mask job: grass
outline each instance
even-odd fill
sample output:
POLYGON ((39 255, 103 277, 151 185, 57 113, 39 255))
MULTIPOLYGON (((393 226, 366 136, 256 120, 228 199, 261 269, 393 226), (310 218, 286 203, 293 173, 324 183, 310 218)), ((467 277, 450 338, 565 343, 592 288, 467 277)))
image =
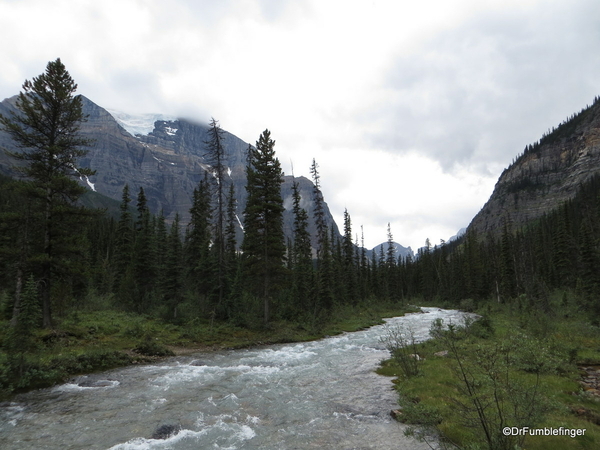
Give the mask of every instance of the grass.
MULTIPOLYGON (((580 383, 581 377, 579 365, 600 364, 600 330, 590 324, 578 314, 562 309, 560 305, 553 304, 553 314, 546 315, 536 311, 516 311, 510 306, 485 306, 484 326, 474 324, 460 339, 464 364, 471 364, 472 373, 481 375, 483 366, 489 363, 489 359, 475 363, 479 354, 488 354, 490 349, 513 342, 514 355, 506 372, 515 386, 532 385, 536 378, 535 371, 540 373, 539 396, 536 401, 545 408, 543 414, 532 418, 532 428, 544 427, 586 429, 585 435, 572 438, 568 436, 527 436, 520 446, 529 450, 553 449, 584 449, 599 448, 600 441, 600 398, 587 394, 580 383)), ((482 448, 489 448, 478 429, 465 426, 465 414, 456 402, 469 402, 469 397, 464 395, 460 388, 464 386, 457 376, 456 361, 452 356, 438 356, 434 354, 448 349, 448 341, 433 339, 418 345, 418 353, 421 358, 419 375, 409 377, 404 374, 400 364, 392 358, 383 362, 377 372, 383 375, 396 377, 394 383, 399 393, 400 413, 397 417, 400 421, 416 426, 414 430, 433 429, 446 441, 462 448, 478 445, 482 448)), ((518 402, 510 397, 507 401, 518 402)))

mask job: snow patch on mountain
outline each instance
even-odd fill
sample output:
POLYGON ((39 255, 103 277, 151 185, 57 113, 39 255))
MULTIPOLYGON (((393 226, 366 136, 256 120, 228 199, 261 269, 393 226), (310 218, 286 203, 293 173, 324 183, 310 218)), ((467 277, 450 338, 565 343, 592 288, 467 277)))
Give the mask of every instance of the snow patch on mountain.
MULTIPOLYGON (((161 114, 141 114, 135 115, 113 110, 107 110, 120 125, 133 136, 142 135, 147 135, 153 131, 155 122, 160 120, 165 121, 173 121, 178 120, 174 117, 161 114)), ((177 129, 171 128, 169 127, 168 132, 172 135, 176 134, 177 129)))
POLYGON ((91 189, 95 192, 96 192, 95 183, 92 183, 89 179, 87 175, 85 175, 85 176, 87 183, 91 189))

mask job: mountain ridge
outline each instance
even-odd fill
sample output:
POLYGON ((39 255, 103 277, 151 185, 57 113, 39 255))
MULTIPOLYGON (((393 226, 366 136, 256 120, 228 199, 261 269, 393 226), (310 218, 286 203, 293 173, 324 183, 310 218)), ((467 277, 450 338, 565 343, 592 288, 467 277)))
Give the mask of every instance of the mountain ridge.
POLYGON ((517 228, 546 214, 568 200, 573 198, 582 184, 596 174, 600 173, 600 100, 597 96, 593 104, 584 109, 544 135, 539 141, 526 147, 524 152, 501 174, 489 199, 471 222, 468 229, 481 235, 489 233, 498 234, 505 226, 517 228))

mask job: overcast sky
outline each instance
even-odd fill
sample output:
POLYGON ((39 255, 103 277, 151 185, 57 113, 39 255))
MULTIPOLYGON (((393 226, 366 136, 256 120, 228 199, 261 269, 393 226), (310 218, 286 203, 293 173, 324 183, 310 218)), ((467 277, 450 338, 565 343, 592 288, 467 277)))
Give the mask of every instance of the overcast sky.
POLYGON ((350 213, 355 234, 363 224, 368 248, 385 241, 388 221, 396 242, 417 249, 429 238, 434 245, 465 227, 488 199, 501 172, 525 146, 539 139, 544 132, 591 103, 600 92, 600 2, 596 0, 411 0, 369 1, 289 0, 0 0, 0 98, 18 94, 24 81, 42 73, 48 61, 60 57, 79 86, 79 92, 105 108, 132 113, 163 113, 207 123, 212 115, 224 129, 253 144, 265 128, 270 129, 285 173, 308 176, 313 157, 319 163, 323 193, 340 227, 345 207, 350 213))

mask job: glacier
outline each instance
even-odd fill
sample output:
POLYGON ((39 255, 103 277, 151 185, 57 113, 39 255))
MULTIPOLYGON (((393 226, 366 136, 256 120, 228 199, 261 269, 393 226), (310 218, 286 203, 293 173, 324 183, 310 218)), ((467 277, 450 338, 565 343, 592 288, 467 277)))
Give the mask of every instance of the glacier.
MULTIPOLYGON (((153 114, 151 113, 135 115, 109 109, 107 110, 122 127, 133 136, 150 134, 154 129, 154 123, 159 120, 164 121, 174 121, 178 119, 175 117, 162 114, 153 114)), ((177 129, 169 128, 169 131, 174 135, 177 129)))

